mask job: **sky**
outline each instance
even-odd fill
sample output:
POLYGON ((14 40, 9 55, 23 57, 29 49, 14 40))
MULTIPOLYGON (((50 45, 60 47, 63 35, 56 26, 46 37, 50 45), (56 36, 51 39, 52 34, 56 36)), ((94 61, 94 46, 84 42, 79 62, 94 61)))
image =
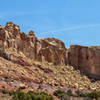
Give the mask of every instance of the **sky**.
POLYGON ((30 30, 34 30, 36 35, 39 39, 43 38, 52 37, 57 38, 61 40, 65 43, 66 47, 69 48, 71 44, 72 45, 92 46, 95 45, 95 46, 99 46, 100 44, 100 0, 0 0, 0 25, 1 25, 5 26, 6 22, 10 22, 10 21, 20 26, 22 32, 23 30, 27 35, 30 30))

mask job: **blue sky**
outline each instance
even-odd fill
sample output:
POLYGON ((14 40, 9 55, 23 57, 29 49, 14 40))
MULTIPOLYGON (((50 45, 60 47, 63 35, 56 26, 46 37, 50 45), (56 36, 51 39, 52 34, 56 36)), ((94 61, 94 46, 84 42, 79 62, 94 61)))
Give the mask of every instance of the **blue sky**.
POLYGON ((100 45, 100 0, 0 0, 0 24, 4 26, 5 25, 7 21, 11 21, 15 23, 16 24, 20 25, 21 29, 21 31, 28 33, 29 30, 34 30, 38 38, 54 37, 59 39, 63 41, 66 45, 67 48, 68 46, 76 44, 86 46, 96 45, 100 45))

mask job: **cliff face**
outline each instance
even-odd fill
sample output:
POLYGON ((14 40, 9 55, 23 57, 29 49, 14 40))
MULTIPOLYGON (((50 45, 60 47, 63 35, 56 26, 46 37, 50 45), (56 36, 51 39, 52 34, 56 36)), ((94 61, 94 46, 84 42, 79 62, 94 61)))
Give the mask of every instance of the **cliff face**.
POLYGON ((65 46, 63 42, 57 39, 53 38, 49 38, 41 40, 41 43, 42 47, 38 55, 40 60, 42 61, 46 61, 51 62, 56 65, 59 65, 57 64, 62 65, 68 64, 66 62, 66 50, 65 46))
POLYGON ((20 58, 15 56, 10 53, 5 53, 8 52, 13 52, 13 51, 19 54, 20 53, 24 54, 22 55, 29 58, 35 60, 43 62, 47 61, 52 63, 55 65, 71 65, 75 67, 75 68, 80 70, 81 72, 82 73, 87 75, 92 78, 96 79, 100 79, 100 47, 86 47, 75 45, 71 46, 70 49, 66 49, 66 48, 63 42, 59 40, 54 38, 50 38, 39 40, 35 35, 33 31, 30 31, 29 34, 26 35, 24 32, 20 32, 20 27, 16 25, 11 22, 8 22, 5 27, 0 26, 0 56, 1 56, 5 58, 21 64, 23 65, 27 64, 28 65, 30 64, 25 61, 24 61, 20 58))
POLYGON ((10 22, 8 23, 7 23, 5 28, 1 27, 0 28, 0 46, 3 47, 5 48, 3 49, 9 49, 7 48, 15 49, 15 50, 23 52, 25 56, 35 60, 44 61, 52 62, 57 65, 58 64, 65 64, 66 60, 66 49, 64 43, 59 40, 53 38, 49 39, 51 38, 40 40, 36 37, 33 31, 30 31, 28 35, 27 36, 24 32, 20 32, 20 30, 19 26, 16 25, 10 22))
POLYGON ((86 47, 75 45, 74 45, 70 47, 68 54, 68 64, 69 64, 75 67, 75 68, 80 70, 82 74, 83 73, 84 75, 84 73, 90 77, 90 78, 99 79, 100 79, 100 47, 86 47))

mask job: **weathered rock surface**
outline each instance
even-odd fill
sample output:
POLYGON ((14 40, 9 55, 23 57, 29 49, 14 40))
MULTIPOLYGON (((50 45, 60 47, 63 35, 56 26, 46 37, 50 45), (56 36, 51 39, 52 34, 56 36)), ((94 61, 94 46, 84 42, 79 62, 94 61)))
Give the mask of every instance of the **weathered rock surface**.
POLYGON ((67 64, 66 61, 66 50, 65 46, 63 42, 57 39, 53 38, 49 38, 41 40, 41 43, 42 47, 40 51, 39 52, 39 60, 40 58, 42 62, 43 60, 46 61, 54 63, 56 65, 61 64, 59 65, 63 65, 67 64))
POLYGON ((25 32, 20 32, 20 27, 16 25, 11 22, 8 22, 5 27, 0 26, 0 56, 15 63, 19 64, 23 66, 30 66, 32 65, 23 59, 24 58, 30 58, 30 59, 39 61, 44 62, 46 61, 54 64, 55 65, 71 65, 77 69, 79 69, 81 72, 81 74, 85 74, 92 78, 96 79, 100 79, 100 47, 87 47, 75 45, 73 45, 68 49, 67 50, 63 42, 57 39, 53 38, 48 38, 39 40, 35 35, 33 31, 31 31, 27 34, 23 33, 25 32))
POLYGON ((72 45, 74 46, 71 46, 68 52, 68 64, 74 66, 75 68, 80 70, 81 72, 81 73, 85 74, 84 73, 90 77, 96 79, 100 79, 100 47, 85 47, 76 45, 72 45))
POLYGON ((9 22, 7 23, 5 28, 1 27, 0 28, 0 48, 1 46, 3 50, 7 49, 11 48, 9 49, 14 49, 18 52, 21 51, 25 56, 35 60, 44 61, 52 62, 53 63, 57 65, 60 64, 64 65, 66 62, 66 49, 64 43, 61 41, 53 38, 49 38, 41 40, 38 39, 35 35, 33 31, 30 31, 28 35, 27 36, 24 32, 20 32, 20 30, 19 26, 16 25, 11 22, 9 22))

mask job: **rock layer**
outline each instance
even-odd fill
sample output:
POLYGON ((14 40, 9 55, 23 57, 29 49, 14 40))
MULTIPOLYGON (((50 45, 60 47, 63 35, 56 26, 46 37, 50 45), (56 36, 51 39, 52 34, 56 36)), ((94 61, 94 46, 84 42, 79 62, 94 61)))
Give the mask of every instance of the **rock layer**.
POLYGON ((68 64, 69 64, 75 67, 75 68, 80 70, 82 74, 83 73, 84 75, 84 73, 90 77, 90 78, 99 79, 100 79, 100 47, 86 47, 75 45, 74 45, 70 47, 68 54, 68 64))
POLYGON ((11 22, 8 22, 6 25, 6 27, 0 27, 0 46, 3 51, 6 49, 11 49, 15 50, 14 49, 18 52, 22 52, 25 56, 31 59, 37 60, 40 61, 46 61, 54 63, 56 65, 60 64, 62 65, 66 64, 66 50, 65 46, 63 42, 59 40, 54 38, 50 38, 39 40, 35 35, 33 31, 30 31, 29 34, 26 35, 24 32, 20 32, 20 27, 16 25, 11 22))
POLYGON ((41 40, 41 43, 42 47, 39 53, 39 57, 41 60, 42 62, 43 60, 54 63, 56 65, 60 64, 61 65, 65 65, 66 63, 66 50, 65 46, 63 42, 57 39, 53 38, 49 38, 41 40))
POLYGON ((83 46, 73 45, 68 49, 67 50, 63 42, 57 39, 53 38, 48 38, 39 40, 35 35, 33 31, 30 31, 29 34, 25 34, 24 32, 20 32, 20 28, 19 26, 12 23, 13 22, 8 22, 5 27, 0 26, 0 56, 1 56, 7 59, 24 65, 27 64, 29 65, 30 64, 22 60, 22 58, 16 57, 13 54, 12 56, 12 51, 16 52, 18 54, 23 54, 24 56, 34 60, 37 60, 43 62, 47 61, 56 65, 71 65, 77 69, 79 69, 81 72, 81 74, 85 74, 92 78, 96 79, 100 79, 100 47, 87 47, 83 46))

